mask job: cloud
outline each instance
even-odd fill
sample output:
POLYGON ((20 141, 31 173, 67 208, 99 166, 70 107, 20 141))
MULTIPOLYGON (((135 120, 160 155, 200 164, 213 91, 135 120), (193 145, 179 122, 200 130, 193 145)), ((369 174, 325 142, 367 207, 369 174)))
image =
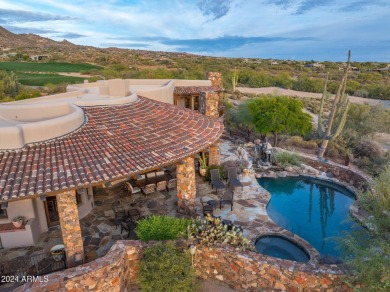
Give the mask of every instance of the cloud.
POLYGON ((29 27, 21 27, 6 25, 4 25, 4 28, 14 33, 18 34, 25 33, 40 34, 57 33, 57 31, 46 29, 37 28, 29 27))
POLYGON ((211 16, 213 20, 219 19, 227 14, 231 8, 232 0, 201 0, 197 2, 197 6, 203 14, 205 16, 211 16))
POLYGON ((334 1, 335 0, 304 0, 299 6, 296 12, 296 14, 303 14, 311 10, 321 6, 325 6, 328 5, 334 1))
POLYGON ((113 47, 130 48, 146 48, 150 47, 150 44, 146 43, 102 43, 101 46, 106 47, 113 47))
POLYGON ((20 10, 0 9, 0 24, 5 24, 17 22, 36 22, 41 21, 64 20, 69 20, 74 18, 67 16, 63 16, 51 14, 37 12, 31 11, 20 10))
POLYGON ((364 0, 359 0, 357 1, 353 1, 353 2, 348 4, 348 5, 343 6, 340 10, 345 12, 358 11, 365 9, 368 7, 373 6, 381 6, 386 7, 384 6, 389 6, 390 4, 387 0, 381 1, 383 0, 374 0, 370 1, 364 0))
POLYGON ((64 33, 66 34, 58 35, 58 37, 62 37, 66 39, 74 39, 78 38, 85 37, 85 35, 74 33, 64 33))
MULTIPOLYGON (((231 36, 222 36, 224 37, 197 39, 176 39, 160 37, 145 37, 123 38, 112 38, 117 39, 137 41, 142 41, 145 43, 138 43, 136 47, 144 47, 151 46, 149 42, 162 45, 167 46, 181 52, 209 52, 213 53, 217 52, 221 52, 251 44, 259 44, 286 41, 297 42, 308 41, 312 41, 316 39, 308 37, 291 38, 283 37, 253 37, 231 36)), ((103 44, 112 46, 114 45, 122 47, 135 47, 135 43, 116 43, 114 44, 103 44)))

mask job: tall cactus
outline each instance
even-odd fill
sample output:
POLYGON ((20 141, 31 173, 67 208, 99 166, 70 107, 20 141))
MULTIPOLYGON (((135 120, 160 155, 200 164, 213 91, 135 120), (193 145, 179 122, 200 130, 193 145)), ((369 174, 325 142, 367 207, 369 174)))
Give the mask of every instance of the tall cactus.
POLYGON ((323 109, 326 96, 327 92, 326 92, 329 75, 328 73, 326 79, 320 107, 320 111, 318 119, 318 132, 322 139, 322 142, 318 152, 318 159, 322 160, 327 147, 329 142, 338 136, 341 132, 346 122, 349 105, 349 98, 345 93, 348 71, 349 73, 351 52, 348 50, 348 58, 347 65, 340 84, 336 94, 333 101, 331 111, 329 115, 327 120, 323 123, 323 109), (337 127, 334 123, 336 117, 338 117, 338 123, 337 127))
POLYGON ((235 92, 237 84, 238 84, 238 76, 236 68, 235 68, 233 73, 232 80, 233 93, 235 92))

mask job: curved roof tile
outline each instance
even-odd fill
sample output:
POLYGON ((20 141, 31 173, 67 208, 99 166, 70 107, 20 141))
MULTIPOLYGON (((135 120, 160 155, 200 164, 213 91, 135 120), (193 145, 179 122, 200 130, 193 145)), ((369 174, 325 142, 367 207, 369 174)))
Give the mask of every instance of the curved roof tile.
POLYGON ((14 199, 30 195, 34 195, 79 187, 114 179, 144 171, 158 166, 172 163, 196 153, 214 143, 222 134, 223 126, 218 120, 204 116, 196 112, 146 98, 141 97, 136 101, 126 105, 83 108, 88 120, 80 129, 64 137, 49 141, 27 145, 19 150, 0 151, 0 196, 2 200, 14 199))

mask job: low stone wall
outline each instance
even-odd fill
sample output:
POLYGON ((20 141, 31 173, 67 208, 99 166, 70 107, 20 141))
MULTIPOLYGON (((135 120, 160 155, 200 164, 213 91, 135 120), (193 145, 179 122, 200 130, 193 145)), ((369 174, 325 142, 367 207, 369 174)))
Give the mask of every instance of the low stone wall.
POLYGON ((304 157, 305 163, 318 170, 325 173, 329 174, 333 177, 350 185, 358 189, 365 189, 368 187, 368 183, 371 178, 365 174, 357 170, 354 170, 346 166, 345 166, 331 162, 321 162, 317 160, 308 157, 304 157))
MULTIPOLYGON (((340 279, 344 272, 336 265, 320 266, 313 263, 300 263, 278 259, 251 252, 239 253, 232 247, 208 247, 198 245, 194 258, 194 263, 197 275, 201 278, 222 281, 238 291, 349 291, 348 287, 340 279)), ((53 291, 139 291, 140 289, 137 283, 140 257, 143 250, 149 245, 136 241, 118 241, 104 257, 83 265, 60 272, 50 274, 46 283, 41 282, 29 283, 14 290, 19 292, 24 291, 40 292, 53 291)))
POLYGON ((140 290, 137 284, 139 265, 139 258, 143 250, 147 245, 143 244, 138 241, 118 241, 113 246, 107 255, 86 264, 82 265, 62 271, 49 274, 46 283, 41 276, 41 282, 30 282, 13 290, 19 292, 25 291, 38 292, 61 291, 138 291, 140 290))
POLYGON ((341 269, 334 265, 324 266, 317 266, 312 263, 301 263, 278 259, 251 252, 239 253, 232 247, 226 247, 225 248, 200 246, 197 250, 195 258, 195 265, 198 276, 204 279, 210 279, 222 281, 238 291, 346 291, 353 291, 341 282, 341 277, 344 273, 341 269))

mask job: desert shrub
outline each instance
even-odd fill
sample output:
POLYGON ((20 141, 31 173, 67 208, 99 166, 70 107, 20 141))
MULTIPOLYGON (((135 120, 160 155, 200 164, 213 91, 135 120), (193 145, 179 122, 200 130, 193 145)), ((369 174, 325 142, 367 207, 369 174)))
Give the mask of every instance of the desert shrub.
POLYGON ((291 136, 288 141, 288 144, 292 146, 299 147, 307 149, 317 149, 318 147, 318 146, 317 142, 312 140, 308 141, 302 140, 304 139, 300 136, 291 136))
POLYGON ((374 141, 368 140, 363 140, 357 145, 355 147, 354 151, 356 156, 363 157, 367 157, 370 159, 384 158, 385 152, 380 145, 380 144, 374 141))
POLYGON ((194 269, 192 268, 191 255, 180 250, 171 243, 159 243, 145 250, 141 262, 139 276, 142 291, 149 291, 153 292, 158 291, 197 291, 197 281, 194 269))
POLYGON ((358 291, 390 291, 390 271, 389 267, 390 257, 390 195, 390 164, 388 164, 384 171, 371 183, 372 191, 359 194, 358 206, 367 214, 363 220, 363 224, 370 227, 368 237, 366 232, 362 233, 352 233, 340 239, 347 264, 353 277, 346 279, 349 284, 358 291), (361 288, 356 289, 358 283, 361 288))
POLYGON ((188 237, 191 239, 195 239, 199 240, 201 244, 205 245, 210 246, 217 244, 229 244, 235 246, 237 250, 245 251, 246 250, 253 250, 250 240, 244 237, 242 231, 238 228, 234 226, 229 230, 228 225, 222 223, 222 219, 212 217, 209 213, 206 218, 197 218, 192 220, 192 224, 188 228, 188 237))
POLYGON ((190 220, 182 218, 182 219, 166 216, 153 215, 137 222, 137 227, 136 234, 140 240, 146 242, 150 240, 174 240, 186 234, 187 227, 190 223, 190 220))
POLYGON ((299 166, 302 162, 302 161, 301 157, 296 154, 297 153, 286 151, 282 151, 284 152, 278 152, 273 155, 273 161, 278 164, 284 166, 284 167, 290 165, 295 165, 299 166))
POLYGON ((211 165, 207 167, 205 178, 208 180, 210 180, 211 176, 210 171, 213 169, 218 169, 220 174, 221 179, 224 179, 225 177, 224 172, 224 168, 220 165, 211 165))
POLYGON ((344 156, 344 150, 341 145, 339 145, 335 142, 334 141, 330 141, 325 152, 325 156, 329 158, 340 158, 338 157, 344 156))

